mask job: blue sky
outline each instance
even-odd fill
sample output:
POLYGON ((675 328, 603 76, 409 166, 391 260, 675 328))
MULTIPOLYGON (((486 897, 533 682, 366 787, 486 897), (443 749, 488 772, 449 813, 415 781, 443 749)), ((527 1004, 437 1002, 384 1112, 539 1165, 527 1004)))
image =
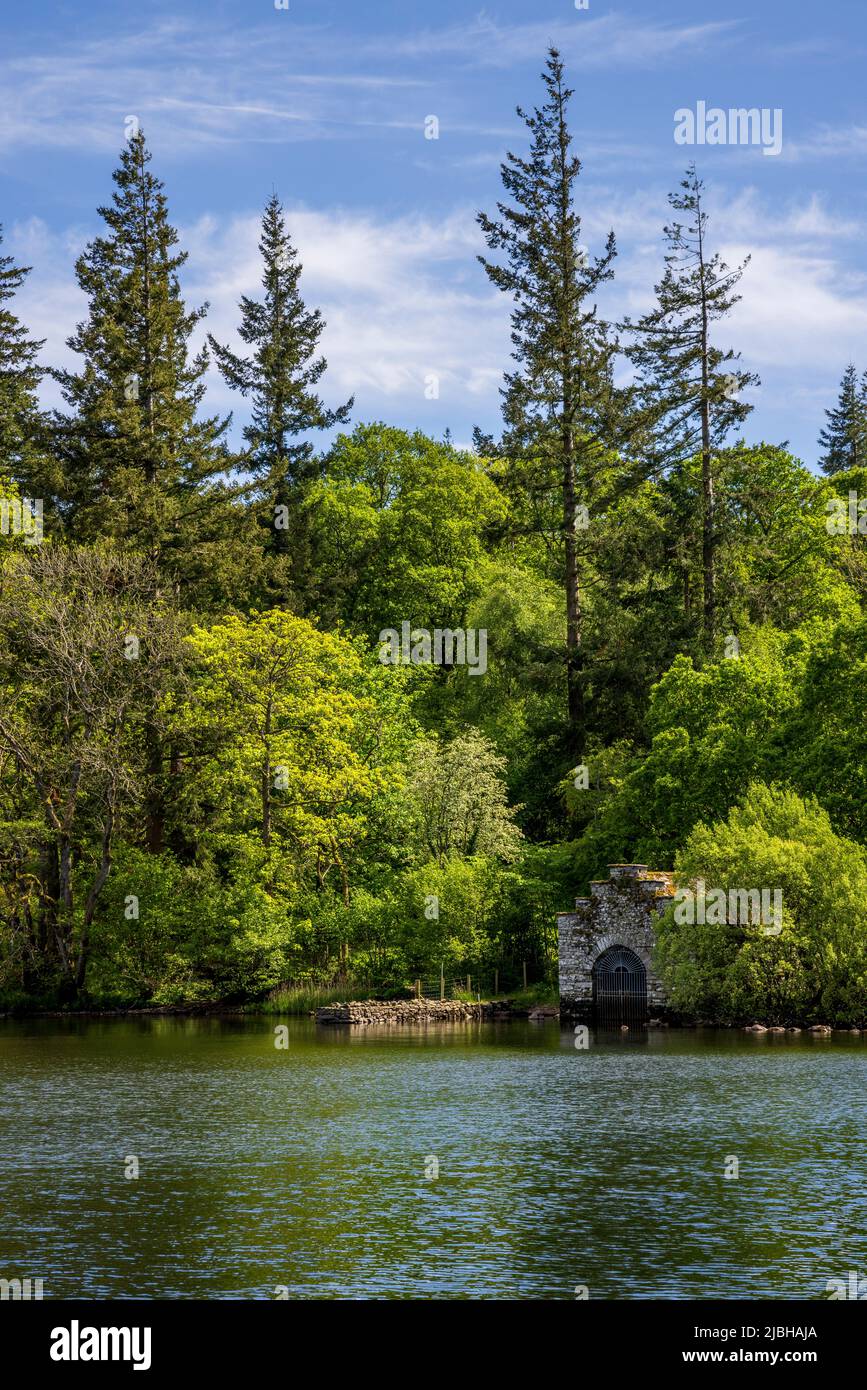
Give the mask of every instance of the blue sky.
MULTIPOLYGON (((499 421, 498 386, 509 360, 508 305, 489 285, 474 257, 482 247, 473 214, 499 197, 498 165, 506 149, 525 146, 515 106, 535 102, 547 43, 560 45, 574 92, 572 124, 584 168, 578 189, 584 240, 593 252, 613 226, 621 254, 601 308, 613 318, 646 307, 660 271, 667 194, 693 156, 707 185, 714 242, 731 263, 751 254, 740 303, 720 344, 742 349, 745 366, 760 373, 749 437, 790 441, 796 453, 813 465, 817 434, 848 359, 867 370, 867 9, 861 0, 756 0, 749 6, 589 1, 586 11, 567 0, 491 4, 289 0, 288 11, 267 0, 42 3, 31 7, 0 0, 0 214, 8 251, 35 266, 18 309, 46 344, 45 361, 69 360, 64 340, 83 309, 72 271, 75 254, 100 225, 94 209, 107 198, 128 115, 142 121, 189 257, 183 284, 190 301, 210 300, 208 329, 231 340, 239 295, 257 289, 257 216, 273 188, 283 199, 304 264, 303 291, 327 318, 325 396, 332 405, 355 394, 354 420, 378 418, 468 442, 473 423, 495 431, 499 421), (674 111, 698 103, 782 109, 783 149, 776 158, 753 146, 680 147, 674 141, 674 111), (428 116, 438 117, 439 139, 424 138, 428 116), (438 399, 424 389, 431 373, 439 379, 438 399)), ((244 419, 243 405, 213 378, 208 403, 244 419)))

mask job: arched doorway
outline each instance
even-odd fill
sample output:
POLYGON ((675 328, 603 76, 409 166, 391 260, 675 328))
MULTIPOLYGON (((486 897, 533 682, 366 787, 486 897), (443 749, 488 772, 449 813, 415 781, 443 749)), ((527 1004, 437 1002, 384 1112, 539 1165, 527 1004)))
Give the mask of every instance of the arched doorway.
POLYGON ((637 954, 627 947, 613 946, 602 953, 594 963, 592 972, 593 986, 594 1018, 598 1025, 647 1022, 647 979, 645 966, 637 954))

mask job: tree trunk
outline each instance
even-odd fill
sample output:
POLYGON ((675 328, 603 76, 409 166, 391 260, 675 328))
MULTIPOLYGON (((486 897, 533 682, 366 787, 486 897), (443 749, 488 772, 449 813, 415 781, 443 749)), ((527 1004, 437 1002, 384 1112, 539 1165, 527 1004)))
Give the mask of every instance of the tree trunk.
POLYGON ((87 966, 89 961, 90 930, 99 896, 108 878, 112 862, 112 839, 114 823, 114 806, 110 805, 107 810, 102 840, 100 867, 88 894, 85 906, 82 934, 76 969, 75 986, 77 994, 82 991, 85 983, 87 966))
POLYGON ((272 787, 271 782, 272 771, 270 753, 271 749, 272 701, 270 697, 267 702, 264 734, 265 748, 261 777, 261 798, 262 802, 261 835, 263 844, 266 848, 270 846, 271 840, 272 787))
POLYGON ((701 213, 701 203, 697 201, 698 248, 702 293, 701 344, 701 425, 702 447, 702 537, 703 597, 703 640, 706 653, 711 654, 714 647, 716 630, 715 557, 715 492, 710 432, 709 377, 708 370, 709 334, 701 213))
POLYGON ((703 641, 708 654, 713 651, 716 631, 715 556, 715 489, 709 430, 709 405, 705 396, 702 403, 702 483, 703 505, 702 528, 703 601, 703 641))
POLYGON ((584 730, 584 697, 582 675, 581 620, 581 604, 577 549, 577 513, 572 432, 570 428, 564 438, 563 483, 564 511, 565 571, 567 638, 567 699, 569 751, 577 757, 583 752, 584 730))
POLYGON ((163 789, 161 785, 163 758, 162 742, 159 730, 153 721, 148 721, 146 736, 147 740, 148 777, 149 781, 146 812, 146 841, 148 852, 156 854, 161 853, 164 847, 165 812, 163 789))

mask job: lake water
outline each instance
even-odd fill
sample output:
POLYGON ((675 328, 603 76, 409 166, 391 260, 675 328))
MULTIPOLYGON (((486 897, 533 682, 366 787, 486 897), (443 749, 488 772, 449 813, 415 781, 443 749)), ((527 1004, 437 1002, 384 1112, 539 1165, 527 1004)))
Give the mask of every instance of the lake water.
POLYGON ((0 1022, 0 1277, 43 1277, 45 1298, 273 1298, 279 1286, 293 1298, 574 1298, 580 1285, 594 1298, 822 1298, 828 1279, 867 1269, 867 1039, 665 1031, 598 1038, 583 1052, 557 1023, 468 1024, 399 1031, 318 1029, 308 1020, 289 1021, 289 1048, 275 1049, 274 1027, 281 1019, 142 1019, 0 1022), (139 1178, 126 1178, 128 1155, 138 1158, 139 1178), (738 1160, 739 1178, 724 1178, 730 1158, 738 1160))

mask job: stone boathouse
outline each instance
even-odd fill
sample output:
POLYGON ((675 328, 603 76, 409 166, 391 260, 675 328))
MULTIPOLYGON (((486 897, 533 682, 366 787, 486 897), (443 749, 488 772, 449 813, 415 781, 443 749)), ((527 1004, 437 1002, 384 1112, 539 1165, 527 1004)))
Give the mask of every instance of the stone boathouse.
POLYGON ((591 882, 591 897, 576 899, 574 911, 558 914, 559 980, 561 1016, 596 1024, 645 1022, 651 1013, 658 1016, 666 1012, 666 998, 661 984, 652 967, 655 922, 673 899, 675 890, 672 873, 651 870, 641 864, 609 864, 609 879, 591 882))

